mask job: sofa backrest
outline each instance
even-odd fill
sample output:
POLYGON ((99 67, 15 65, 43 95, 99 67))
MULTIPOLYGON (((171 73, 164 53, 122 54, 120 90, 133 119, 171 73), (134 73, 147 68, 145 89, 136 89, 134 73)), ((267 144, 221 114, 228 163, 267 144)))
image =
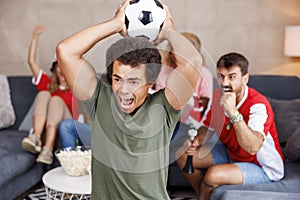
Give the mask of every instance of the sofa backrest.
POLYGON ((16 76, 14 77, 8 77, 10 88, 12 102, 15 112, 16 117, 16 121, 14 125, 8 128, 9 129, 17 130, 19 127, 21 123, 31 106, 37 93, 37 91, 36 87, 32 84, 31 79, 32 81, 32 76, 16 76))
POLYGON ((274 98, 272 99, 286 100, 299 99, 300 97, 300 80, 298 77, 294 76, 286 76, 266 75, 251 75, 249 79, 248 86, 252 87, 267 97, 274 98))
POLYGON ((280 143, 283 148, 286 144, 289 138, 300 126, 300 79, 295 76, 285 76, 263 75, 251 75, 248 85, 254 88, 261 93, 267 97, 271 105, 274 112, 274 119, 276 124, 276 128, 278 133, 278 138, 280 143))

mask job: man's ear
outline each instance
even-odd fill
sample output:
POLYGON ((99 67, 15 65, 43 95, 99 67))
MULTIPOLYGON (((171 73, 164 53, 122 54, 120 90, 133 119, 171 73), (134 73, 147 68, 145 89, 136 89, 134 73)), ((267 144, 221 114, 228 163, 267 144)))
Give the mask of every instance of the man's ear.
POLYGON ((248 83, 249 79, 249 73, 245 74, 242 78, 243 84, 246 85, 248 83))

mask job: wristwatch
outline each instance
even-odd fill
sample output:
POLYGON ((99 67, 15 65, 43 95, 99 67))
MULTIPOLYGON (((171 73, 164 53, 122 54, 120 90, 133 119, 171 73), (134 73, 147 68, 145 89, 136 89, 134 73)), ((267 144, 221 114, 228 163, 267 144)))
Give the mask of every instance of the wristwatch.
POLYGON ((241 122, 243 120, 243 116, 237 111, 236 111, 233 117, 230 118, 230 121, 232 124, 236 122, 241 122))

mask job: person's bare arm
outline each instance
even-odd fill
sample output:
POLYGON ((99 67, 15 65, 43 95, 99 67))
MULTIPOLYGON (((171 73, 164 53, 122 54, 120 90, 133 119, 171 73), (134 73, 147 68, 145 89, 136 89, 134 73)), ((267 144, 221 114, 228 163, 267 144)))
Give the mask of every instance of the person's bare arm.
POLYGON ((200 71, 202 64, 202 58, 200 54, 188 39, 181 35, 182 34, 175 29, 171 15, 167 7, 165 6, 167 13, 167 17, 164 23, 163 29, 161 32, 162 36, 161 37, 168 40, 172 47, 176 62, 177 67, 172 72, 169 76, 166 83, 165 95, 168 100, 170 104, 174 109, 179 110, 183 108, 190 98, 195 90, 198 77, 199 77, 200 71))
POLYGON ((40 70, 40 67, 38 66, 36 57, 37 47, 39 35, 43 33, 45 31, 45 27, 41 25, 36 25, 34 29, 32 39, 30 43, 28 54, 28 63, 32 72, 33 76, 36 78, 37 78, 40 70))
POLYGON ((124 10, 129 0, 126 0, 119 8, 116 13, 114 18, 108 21, 91 26, 65 39, 59 43, 56 49, 58 61, 63 71, 66 78, 68 84, 73 92, 79 100, 85 100, 89 99, 92 95, 95 89, 97 82, 96 72, 86 59, 83 58, 83 55, 87 52, 97 43, 103 39, 111 35, 124 32, 125 26, 124 22, 125 18, 125 14, 124 10))
POLYGON ((240 146, 246 151, 250 154, 254 155, 255 154, 258 152, 262 145, 264 140, 264 136, 260 132, 252 130, 252 129, 248 127, 248 126, 244 120, 241 120, 243 121, 237 123, 233 123, 233 126, 236 134, 237 140, 240 146))
MULTIPOLYGON (((232 126, 234 128, 238 143, 244 150, 253 155, 257 153, 263 144, 264 138, 263 134, 257 131, 252 130, 246 123, 243 119, 239 122, 234 122, 232 126)), ((221 107, 223 108, 226 113, 228 113, 229 117, 232 118, 235 114, 237 110, 235 104, 236 106, 236 96, 234 92, 225 92, 222 96, 220 102, 221 107)))

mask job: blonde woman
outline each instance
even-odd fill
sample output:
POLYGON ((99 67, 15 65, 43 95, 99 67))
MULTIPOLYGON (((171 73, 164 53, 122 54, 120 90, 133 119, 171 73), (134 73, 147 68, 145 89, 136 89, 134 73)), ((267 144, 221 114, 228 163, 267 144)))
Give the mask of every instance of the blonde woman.
POLYGON ((34 28, 33 37, 29 48, 28 59, 28 63, 33 74, 32 82, 39 91, 34 101, 33 122, 33 128, 28 137, 25 137, 22 142, 23 149, 34 154, 39 154, 36 161, 41 163, 52 164, 53 160, 53 149, 57 132, 58 125, 63 119, 72 118, 72 116, 77 119, 78 113, 77 109, 73 110, 73 108, 77 108, 77 100, 73 96, 66 82, 62 71, 56 60, 52 64, 50 71, 53 73, 49 76, 38 66, 36 59, 36 52, 39 35, 45 31, 45 26, 38 25, 34 28), (46 133, 45 138, 45 143, 42 145, 42 136, 44 132, 46 133))
MULTIPOLYGON (((213 75, 205 65, 205 61, 204 57, 201 53, 201 41, 199 37, 195 34, 190 32, 181 32, 181 34, 191 42, 197 51, 198 51, 202 58, 202 65, 205 66, 201 68, 200 75, 197 81, 197 85, 192 98, 188 102, 181 116, 180 122, 181 122, 180 126, 186 126, 186 129, 194 128, 196 129, 200 126, 200 122, 204 115, 210 99, 211 99, 213 91, 213 75)), ((163 58, 163 65, 156 81, 155 90, 157 91, 161 89, 165 88, 167 78, 170 74, 176 67, 176 61, 175 54, 178 52, 174 52, 172 46, 169 44, 167 44, 166 49, 160 52, 163 58)), ((178 126, 175 130, 173 137, 176 135, 178 126)), ((187 130, 183 129, 186 134, 187 130)))

